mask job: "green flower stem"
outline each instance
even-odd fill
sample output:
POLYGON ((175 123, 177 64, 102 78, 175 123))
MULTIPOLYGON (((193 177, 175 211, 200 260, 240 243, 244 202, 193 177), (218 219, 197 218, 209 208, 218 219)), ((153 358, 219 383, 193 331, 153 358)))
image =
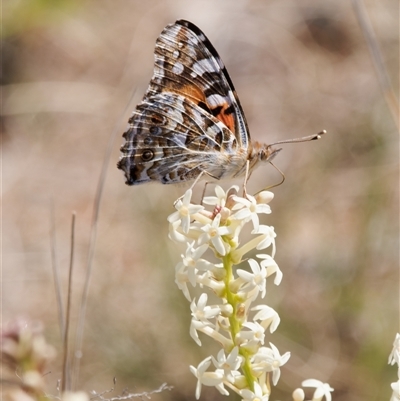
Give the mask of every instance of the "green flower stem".
MULTIPOLYGON (((229 317, 231 337, 234 342, 237 335, 240 331, 241 327, 241 323, 240 319, 237 319, 237 309, 240 302, 236 294, 232 293, 230 289, 230 284, 233 279, 233 266, 232 255, 229 253, 222 258, 224 267, 226 274, 224 280, 226 296, 227 302, 231 305, 233 309, 233 314, 229 317)), ((245 377, 248 385, 252 392, 254 390, 254 378, 251 372, 250 365, 250 356, 248 352, 241 348, 240 347, 239 352, 244 358, 244 362, 242 368, 245 377)))
POLYGON ((248 385, 252 392, 253 390, 254 392, 254 383, 255 379, 251 372, 250 363, 250 356, 248 352, 243 350, 244 349, 240 349, 239 352, 244 358, 244 362, 242 368, 244 375, 246 378, 248 385))

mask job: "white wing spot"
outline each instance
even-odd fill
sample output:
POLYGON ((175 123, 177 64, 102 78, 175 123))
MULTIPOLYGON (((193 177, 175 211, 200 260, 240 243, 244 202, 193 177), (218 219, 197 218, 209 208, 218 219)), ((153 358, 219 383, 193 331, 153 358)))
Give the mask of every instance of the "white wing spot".
POLYGON ((222 96, 217 94, 213 94, 213 95, 208 96, 206 100, 208 101, 206 102, 212 106, 222 106, 227 103, 227 102, 226 98, 222 96))
POLYGON ((197 59, 197 56, 196 51, 192 44, 188 44, 186 49, 185 50, 187 54, 187 56, 195 60, 197 59))
POLYGON ((198 61, 197 61, 193 64, 193 68, 194 72, 198 74, 198 75, 202 75, 202 73, 207 72, 215 72, 216 70, 215 66, 208 60, 210 59, 203 59, 198 61))
POLYGON ((179 75, 183 72, 184 68, 183 64, 179 62, 175 63, 172 69, 172 71, 174 74, 179 75))

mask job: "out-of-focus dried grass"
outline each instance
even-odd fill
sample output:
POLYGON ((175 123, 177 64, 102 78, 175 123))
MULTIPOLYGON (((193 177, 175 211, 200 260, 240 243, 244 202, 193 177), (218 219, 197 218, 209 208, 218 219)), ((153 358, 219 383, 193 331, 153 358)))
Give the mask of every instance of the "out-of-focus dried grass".
MULTIPOLYGON (((31 24, 22 24, 18 6, 5 15, 11 26, 19 26, 3 36, 3 137, 2 141, 3 211, 3 321, 22 315, 43 320, 55 345, 60 344, 51 266, 50 202, 54 202, 57 233, 57 255, 62 278, 66 284, 69 250, 70 211, 77 210, 74 301, 74 321, 84 275, 94 196, 107 141, 134 89, 138 103, 152 74, 154 40, 165 25, 181 17, 193 21, 208 35, 224 61, 237 88, 254 139, 265 142, 311 134, 325 128, 329 135, 317 142, 286 146, 275 162, 286 174, 286 183, 276 189, 269 223, 275 226, 278 250, 276 259, 285 275, 280 288, 269 288, 267 293, 283 320, 272 340, 282 351, 290 350, 292 355, 273 398, 283 398, 305 378, 312 376, 328 382, 335 388, 334 401, 375 400, 387 399, 397 372, 385 365, 398 324, 399 211, 398 138, 395 125, 385 102, 360 28, 350 3, 330 1, 224 1, 116 1, 97 0, 41 14, 40 5, 31 24)), ((195 381, 187 369, 214 350, 193 345, 188 333, 189 312, 187 303, 174 284, 174 268, 181 252, 168 242, 166 217, 172 210, 172 202, 183 193, 185 187, 151 185, 132 188, 124 185, 122 175, 115 167, 122 138, 118 139, 109 168, 99 217, 99 229, 87 315, 80 386, 100 392, 112 387, 112 378, 116 375, 120 389, 150 390, 165 381, 175 386, 174 392, 162 394, 159 399, 193 399, 195 381)), ((398 88, 398 38, 397 1, 366 2, 367 7, 393 87, 398 88)), ((254 173, 249 184, 249 193, 280 180, 273 168, 265 164, 254 173)), ((55 388, 60 366, 54 366, 48 380, 55 388)), ((204 390, 205 400, 219 397, 214 390, 204 390)))

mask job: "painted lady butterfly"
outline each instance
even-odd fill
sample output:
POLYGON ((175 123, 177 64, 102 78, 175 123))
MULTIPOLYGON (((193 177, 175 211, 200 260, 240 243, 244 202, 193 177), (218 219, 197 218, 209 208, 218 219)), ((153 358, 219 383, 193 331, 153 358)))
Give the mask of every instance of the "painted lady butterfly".
MULTIPOLYGON (((204 175, 219 179, 246 175, 246 179, 258 161, 269 161, 281 150, 255 142, 251 142, 247 122, 232 82, 217 52, 200 29, 188 21, 180 20, 165 27, 156 41, 154 73, 147 91, 129 121, 129 128, 123 135, 126 141, 121 148, 122 153, 117 167, 125 172, 126 184, 133 185, 154 181, 169 184, 197 179, 204 175)), ((317 134, 307 139, 317 139, 317 134)))

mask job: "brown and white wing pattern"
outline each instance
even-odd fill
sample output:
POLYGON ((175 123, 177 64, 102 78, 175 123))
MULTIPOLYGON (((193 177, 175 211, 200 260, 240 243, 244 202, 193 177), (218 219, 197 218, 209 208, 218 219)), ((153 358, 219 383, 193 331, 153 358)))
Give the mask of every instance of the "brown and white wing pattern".
POLYGON ((248 156, 248 149, 251 145, 247 124, 241 107, 231 80, 215 49, 199 28, 189 22, 181 20, 166 27, 156 41, 154 73, 147 91, 142 101, 137 107, 129 121, 129 127, 123 135, 126 141, 121 148, 121 157, 117 167, 125 172, 126 184, 133 185, 157 180, 165 184, 193 180, 203 173, 218 179, 227 176, 234 176, 244 172, 248 156))

